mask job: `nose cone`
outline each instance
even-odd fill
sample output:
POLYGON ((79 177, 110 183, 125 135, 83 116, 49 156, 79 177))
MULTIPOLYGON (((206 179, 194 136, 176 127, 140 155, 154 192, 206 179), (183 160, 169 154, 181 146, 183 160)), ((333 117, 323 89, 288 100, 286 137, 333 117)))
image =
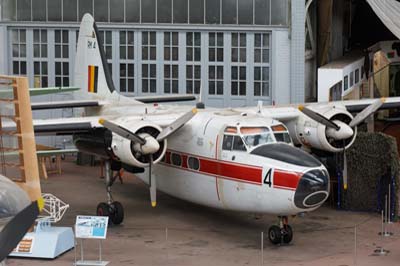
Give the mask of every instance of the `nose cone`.
POLYGON ((335 122, 340 128, 341 129, 337 130, 333 128, 327 128, 326 132, 327 136, 334 139, 335 140, 340 140, 347 139, 353 136, 354 132, 353 130, 350 126, 343 122, 338 120, 334 120, 333 122, 335 122))
POLYGON ((153 154, 157 152, 160 148, 160 146, 157 140, 151 136, 146 136, 148 137, 145 137, 146 142, 141 148, 143 154, 153 154))
POLYGON ((294 202, 296 206, 301 209, 305 209, 312 208, 316 207, 320 205, 326 200, 329 195, 329 175, 326 170, 319 169, 315 169, 307 172, 302 176, 297 187, 294 198, 294 202))

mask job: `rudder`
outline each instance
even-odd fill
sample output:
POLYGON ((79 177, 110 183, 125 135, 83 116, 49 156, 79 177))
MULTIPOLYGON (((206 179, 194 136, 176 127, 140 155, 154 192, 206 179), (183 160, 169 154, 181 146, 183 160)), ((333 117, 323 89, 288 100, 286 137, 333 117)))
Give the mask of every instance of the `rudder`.
POLYGON ((99 36, 98 30, 95 22, 93 18, 90 14, 85 14, 82 20, 79 33, 75 65, 75 74, 74 85, 80 87, 80 94, 85 98, 97 98, 104 99, 116 92, 107 63, 107 62, 101 42, 99 42, 97 36, 99 36))

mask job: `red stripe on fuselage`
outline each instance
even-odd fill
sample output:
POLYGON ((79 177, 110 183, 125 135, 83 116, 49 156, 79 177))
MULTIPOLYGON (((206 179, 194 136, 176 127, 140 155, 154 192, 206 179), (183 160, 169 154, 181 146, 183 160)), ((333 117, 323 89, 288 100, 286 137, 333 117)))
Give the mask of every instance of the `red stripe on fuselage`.
POLYGON ((194 155, 168 150, 166 153, 166 157, 162 164, 170 166, 176 168, 213 176, 228 179, 232 179, 237 180, 243 182, 261 185, 262 175, 262 167, 255 166, 228 162, 220 160, 194 155), (187 164, 187 160, 190 156, 198 159, 200 164, 200 169, 198 170, 190 169, 187 164), (180 166, 173 165, 169 157, 172 153, 180 155, 182 159, 182 165, 180 166))
POLYGON ((274 188, 280 188, 284 189, 295 190, 297 187, 300 179, 302 175, 302 173, 291 172, 285 171, 279 169, 275 169, 274 171, 273 182, 274 188))
POLYGON ((200 172, 204 172, 212 175, 226 177, 230 178, 237 179, 253 183, 257 183, 261 184, 262 172, 262 168, 255 168, 247 166, 232 164, 221 161, 213 161, 205 159, 200 159, 200 172))

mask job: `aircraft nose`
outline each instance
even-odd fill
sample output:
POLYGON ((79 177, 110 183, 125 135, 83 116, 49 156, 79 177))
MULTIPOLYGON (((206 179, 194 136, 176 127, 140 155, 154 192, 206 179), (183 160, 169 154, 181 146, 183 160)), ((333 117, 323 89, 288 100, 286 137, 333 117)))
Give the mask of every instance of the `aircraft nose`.
POLYGON ((315 207, 321 204, 328 198, 329 194, 329 175, 326 170, 320 169, 314 169, 305 173, 301 178, 297 187, 294 198, 294 202, 297 208, 306 209, 315 207))

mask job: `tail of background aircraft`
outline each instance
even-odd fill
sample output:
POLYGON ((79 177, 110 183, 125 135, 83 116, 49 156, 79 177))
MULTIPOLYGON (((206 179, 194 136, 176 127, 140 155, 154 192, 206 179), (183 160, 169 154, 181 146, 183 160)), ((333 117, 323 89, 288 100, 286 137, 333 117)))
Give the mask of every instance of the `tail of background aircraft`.
POLYGON ((88 98, 109 99, 114 92, 116 93, 115 89, 107 63, 102 45, 98 38, 99 34, 96 24, 92 16, 88 14, 84 14, 80 28, 75 65, 75 76, 74 85, 80 88, 79 96, 83 98, 88 98))

